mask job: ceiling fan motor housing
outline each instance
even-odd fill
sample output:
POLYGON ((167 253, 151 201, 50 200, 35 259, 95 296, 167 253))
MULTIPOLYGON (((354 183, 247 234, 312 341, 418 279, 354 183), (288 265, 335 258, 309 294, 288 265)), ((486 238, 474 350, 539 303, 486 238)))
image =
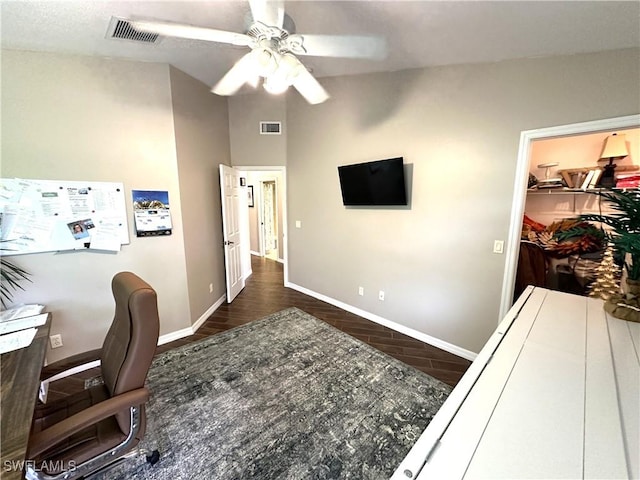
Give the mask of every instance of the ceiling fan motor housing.
POLYGON ((283 23, 281 28, 276 25, 267 25, 263 22, 254 19, 251 12, 247 12, 247 14, 244 21, 246 29, 246 34, 250 36, 250 32, 255 25, 255 24, 259 23, 262 25, 286 32, 288 34, 293 34, 296 32, 296 28, 294 20, 285 12, 283 18, 283 23))

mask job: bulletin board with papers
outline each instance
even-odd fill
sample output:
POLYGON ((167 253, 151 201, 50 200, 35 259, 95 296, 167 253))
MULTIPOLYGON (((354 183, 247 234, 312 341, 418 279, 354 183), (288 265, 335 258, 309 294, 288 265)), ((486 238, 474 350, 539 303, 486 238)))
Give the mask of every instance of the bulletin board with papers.
POLYGON ((9 179, 2 178, 0 182, 0 237, 2 241, 2 255, 11 255, 81 249, 87 248, 108 251, 119 251, 122 244, 129 244, 129 237, 123 184, 114 182, 64 181, 53 180, 9 179))

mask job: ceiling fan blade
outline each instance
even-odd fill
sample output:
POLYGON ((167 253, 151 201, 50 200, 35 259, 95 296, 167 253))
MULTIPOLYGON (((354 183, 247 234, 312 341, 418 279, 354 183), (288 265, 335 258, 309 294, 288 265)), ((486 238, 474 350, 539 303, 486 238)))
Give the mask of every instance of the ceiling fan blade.
POLYGON ((382 59, 387 56, 387 45, 386 41, 383 37, 373 36, 349 36, 306 34, 291 35, 283 42, 286 48, 295 54, 300 55, 353 58, 359 58, 382 59))
POLYGON ((281 29, 283 27, 284 15, 284 0, 249 0, 250 7, 254 22, 260 22, 268 26, 275 27, 281 29))
POLYGON ((130 20, 130 23, 135 30, 148 33, 155 33, 166 36, 208 41, 231 44, 235 45, 248 46, 252 45, 253 39, 247 35, 231 32, 170 22, 151 20, 130 20))
POLYGON ((301 64, 301 68, 292 85, 310 104, 318 104, 324 102, 330 97, 326 90, 322 86, 305 67, 301 64))
POLYGON ((250 51, 240 59, 218 82, 211 90, 214 94, 225 96, 229 96, 234 94, 246 83, 257 84, 257 75, 255 72, 255 56, 250 51))

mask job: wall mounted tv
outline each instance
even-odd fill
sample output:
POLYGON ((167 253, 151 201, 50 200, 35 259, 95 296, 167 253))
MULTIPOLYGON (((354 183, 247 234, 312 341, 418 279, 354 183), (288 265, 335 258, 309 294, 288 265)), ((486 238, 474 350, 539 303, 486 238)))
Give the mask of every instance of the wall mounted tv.
POLYGON ((343 202, 344 206, 364 206, 373 205, 382 206, 407 205, 403 157, 394 158, 350 165, 339 166, 338 171, 343 202))

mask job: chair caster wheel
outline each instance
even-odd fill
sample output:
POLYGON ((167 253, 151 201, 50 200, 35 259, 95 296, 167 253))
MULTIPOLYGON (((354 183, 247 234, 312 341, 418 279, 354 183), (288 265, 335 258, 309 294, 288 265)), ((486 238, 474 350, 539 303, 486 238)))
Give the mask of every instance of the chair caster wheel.
POLYGON ((160 459, 160 455, 158 450, 154 450, 151 454, 152 455, 147 455, 146 458, 147 462, 151 464, 151 465, 155 465, 159 460, 160 459))

